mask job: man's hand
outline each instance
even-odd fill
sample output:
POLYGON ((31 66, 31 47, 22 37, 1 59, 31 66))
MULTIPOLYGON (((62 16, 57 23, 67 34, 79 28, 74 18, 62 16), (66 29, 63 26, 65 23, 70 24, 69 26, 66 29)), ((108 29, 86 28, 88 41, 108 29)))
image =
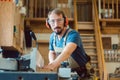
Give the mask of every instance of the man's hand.
POLYGON ((55 61, 52 62, 45 66, 43 68, 47 69, 51 71, 52 71, 59 67, 60 65, 60 63, 58 63, 55 61))

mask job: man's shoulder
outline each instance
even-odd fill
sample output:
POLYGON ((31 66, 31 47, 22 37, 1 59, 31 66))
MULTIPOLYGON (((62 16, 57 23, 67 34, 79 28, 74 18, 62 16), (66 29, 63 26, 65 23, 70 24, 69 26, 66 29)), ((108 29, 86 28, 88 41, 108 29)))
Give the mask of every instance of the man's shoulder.
POLYGON ((55 36, 55 33, 53 31, 50 36, 50 40, 51 39, 55 36))
POLYGON ((80 34, 76 31, 77 30, 71 29, 69 33, 70 34, 78 34, 76 35, 80 34))

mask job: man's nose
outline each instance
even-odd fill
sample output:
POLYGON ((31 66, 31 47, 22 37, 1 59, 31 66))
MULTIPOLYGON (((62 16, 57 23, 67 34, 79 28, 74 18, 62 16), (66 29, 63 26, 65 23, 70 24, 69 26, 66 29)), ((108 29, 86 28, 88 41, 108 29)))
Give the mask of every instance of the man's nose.
POLYGON ((56 20, 54 23, 55 27, 56 26, 58 25, 58 21, 56 20))

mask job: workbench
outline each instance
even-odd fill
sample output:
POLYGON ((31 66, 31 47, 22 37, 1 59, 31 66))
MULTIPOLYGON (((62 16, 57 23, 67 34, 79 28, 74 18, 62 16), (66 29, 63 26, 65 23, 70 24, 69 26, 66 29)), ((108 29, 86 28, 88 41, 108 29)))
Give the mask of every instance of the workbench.
POLYGON ((19 72, 0 72, 0 80, 58 80, 58 74, 55 72, 21 72, 17 71, 19 72))

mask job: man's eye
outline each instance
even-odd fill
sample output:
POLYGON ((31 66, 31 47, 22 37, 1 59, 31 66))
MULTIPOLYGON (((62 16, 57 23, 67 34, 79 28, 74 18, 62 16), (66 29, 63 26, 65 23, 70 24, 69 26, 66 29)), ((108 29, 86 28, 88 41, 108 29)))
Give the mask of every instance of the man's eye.
POLYGON ((54 23, 56 21, 53 20, 49 20, 50 23, 54 23))
POLYGON ((55 22, 55 20, 51 20, 51 22, 55 22))

